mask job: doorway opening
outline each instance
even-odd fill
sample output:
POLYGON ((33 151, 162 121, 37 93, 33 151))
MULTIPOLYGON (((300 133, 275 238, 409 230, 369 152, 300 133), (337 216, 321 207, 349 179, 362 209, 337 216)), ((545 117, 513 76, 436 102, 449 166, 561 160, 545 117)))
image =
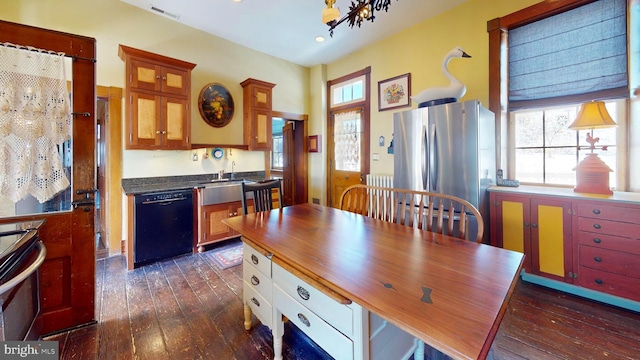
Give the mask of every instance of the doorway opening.
POLYGON ((307 126, 308 115, 303 115, 273 111, 274 135, 273 148, 269 155, 267 163, 268 176, 282 177, 283 193, 283 204, 286 206, 308 202, 308 178, 307 174, 308 168, 308 150, 306 142, 307 136, 307 126))

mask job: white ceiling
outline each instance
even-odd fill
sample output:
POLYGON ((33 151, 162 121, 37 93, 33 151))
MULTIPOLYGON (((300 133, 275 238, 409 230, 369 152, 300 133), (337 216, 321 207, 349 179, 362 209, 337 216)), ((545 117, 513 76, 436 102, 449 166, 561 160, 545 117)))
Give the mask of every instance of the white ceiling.
MULTIPOLYGON (((231 0, 120 0, 161 16, 171 17, 152 10, 152 6, 177 16, 176 21, 250 48, 281 58, 300 65, 309 67, 319 64, 328 64, 354 51, 441 13, 462 3, 467 0, 391 0, 388 12, 376 12, 375 22, 365 21, 360 28, 350 29, 346 21, 335 28, 333 37, 329 37, 328 26, 322 23, 321 18, 322 9, 326 6, 324 0, 243 0, 239 2, 231 0), (325 42, 318 42, 314 39, 318 36, 325 36, 325 42)), ((352 0, 337 0, 336 5, 341 11, 341 17, 347 13, 352 0)))

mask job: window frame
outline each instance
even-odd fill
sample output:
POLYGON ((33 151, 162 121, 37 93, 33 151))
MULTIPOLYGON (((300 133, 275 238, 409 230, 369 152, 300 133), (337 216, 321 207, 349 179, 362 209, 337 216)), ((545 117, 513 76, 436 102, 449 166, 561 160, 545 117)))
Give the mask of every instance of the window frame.
MULTIPOLYGON (((511 29, 562 13, 593 2, 598 0, 565 0, 551 1, 547 0, 502 17, 487 21, 487 30, 489 37, 489 108, 495 115, 496 121, 496 139, 498 143, 496 154, 498 168, 506 169, 506 176, 511 178, 515 176, 511 162, 513 158, 511 150, 515 147, 510 145, 509 128, 510 117, 509 110, 509 103, 507 97, 508 86, 507 82, 508 74, 507 34, 511 29)), ((632 109, 628 98, 626 102, 627 114, 626 118, 630 120, 628 124, 625 120, 624 128, 618 132, 618 140, 623 140, 622 143, 618 143, 618 154, 623 156, 617 160, 619 172, 617 178, 617 190, 626 192, 629 187, 629 175, 633 170, 629 168, 632 156, 628 155, 629 143, 623 139, 628 136, 628 131, 633 118, 632 109)), ((630 61, 628 71, 632 71, 633 57, 632 48, 629 54, 630 61)), ((555 104, 542 104, 542 107, 553 107, 555 104)), ((629 2, 627 0, 628 16, 630 16, 629 2)), ((633 36, 628 30, 627 35, 628 39, 633 36)), ((632 78, 628 88, 633 89, 632 78)), ((571 104, 571 99, 567 99, 566 105, 571 104)))

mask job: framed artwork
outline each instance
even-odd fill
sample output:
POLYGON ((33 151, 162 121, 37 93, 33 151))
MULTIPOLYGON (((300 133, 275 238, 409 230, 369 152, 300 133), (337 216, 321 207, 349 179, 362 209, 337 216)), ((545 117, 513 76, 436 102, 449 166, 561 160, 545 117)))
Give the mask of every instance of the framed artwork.
POLYGON ((392 109, 409 106, 410 102, 411 88, 410 73, 405 74, 384 80, 378 82, 378 97, 379 111, 389 110, 392 109))
POLYGON ((223 85, 216 83, 208 83, 201 91, 198 100, 198 107, 202 117, 206 123, 214 127, 224 127, 231 121, 234 111, 234 101, 229 91, 223 85))
POLYGON ((309 136, 308 137, 308 146, 309 152, 315 152, 313 153, 321 152, 321 148, 320 135, 311 135, 309 136))

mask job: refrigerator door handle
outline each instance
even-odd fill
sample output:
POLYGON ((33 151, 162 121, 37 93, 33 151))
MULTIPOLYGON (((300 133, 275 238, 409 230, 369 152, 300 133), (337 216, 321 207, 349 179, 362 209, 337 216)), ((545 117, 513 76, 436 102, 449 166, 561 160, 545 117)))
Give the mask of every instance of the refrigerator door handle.
POLYGON ((427 126, 423 126, 422 137, 422 152, 423 156, 421 158, 421 164, 422 186, 422 190, 428 190, 427 185, 428 187, 428 173, 427 164, 429 160, 429 144, 428 139, 427 126))
POLYGON ((438 182, 439 170, 438 155, 437 151, 438 149, 437 138, 436 125, 432 123, 430 132, 429 145, 430 149, 429 151, 430 155, 429 162, 430 191, 438 191, 438 182))

